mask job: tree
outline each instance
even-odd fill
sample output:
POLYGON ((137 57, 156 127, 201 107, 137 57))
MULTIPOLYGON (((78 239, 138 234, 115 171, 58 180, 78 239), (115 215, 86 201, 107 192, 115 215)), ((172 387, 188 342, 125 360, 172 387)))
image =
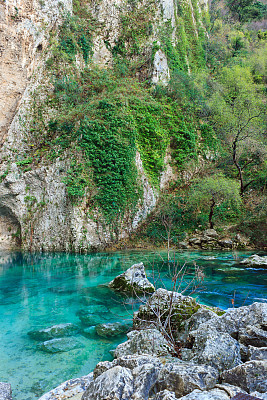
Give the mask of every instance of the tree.
POLYGON ((237 172, 237 176, 240 183, 240 192, 242 196, 245 190, 254 180, 264 161, 266 153, 266 147, 263 136, 265 129, 264 121, 265 109, 265 105, 261 86, 254 83, 252 74, 249 68, 237 65, 230 68, 223 68, 219 79, 219 83, 210 100, 210 106, 214 128, 219 134, 228 153, 231 154, 232 163, 237 172))
POLYGON ((239 21, 243 22, 254 19, 260 19, 266 17, 266 5, 259 1, 251 0, 227 0, 227 5, 232 12, 238 17, 239 21))
POLYGON ((197 206, 200 211, 209 212, 209 226, 212 230, 214 226, 213 219, 214 211, 219 205, 223 204, 227 207, 239 207, 241 202, 241 198, 239 193, 238 184, 237 182, 231 179, 227 178, 220 174, 204 178, 193 186, 191 196, 191 202, 197 206))

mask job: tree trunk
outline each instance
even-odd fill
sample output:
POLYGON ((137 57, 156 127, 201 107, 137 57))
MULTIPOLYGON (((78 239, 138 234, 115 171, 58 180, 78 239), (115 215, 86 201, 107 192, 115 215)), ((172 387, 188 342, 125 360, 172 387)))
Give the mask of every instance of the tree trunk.
POLYGON ((213 214, 215 205, 214 197, 213 199, 212 197, 210 210, 209 217, 209 223, 210 229, 213 229, 214 225, 212 221, 213 214))
POLYGON ((232 145, 233 151, 233 160, 234 164, 236 167, 238 171, 238 175, 240 183, 240 193, 242 197, 245 189, 243 179, 243 175, 242 170, 238 162, 237 157, 237 138, 236 138, 233 143, 233 147, 232 145))

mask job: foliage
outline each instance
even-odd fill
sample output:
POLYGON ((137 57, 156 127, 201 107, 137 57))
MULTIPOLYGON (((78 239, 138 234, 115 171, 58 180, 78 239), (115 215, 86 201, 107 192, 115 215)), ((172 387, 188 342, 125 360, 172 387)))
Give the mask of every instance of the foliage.
POLYGON ((259 19, 266 18, 267 12, 267 8, 266 4, 256 0, 227 0, 226 4, 233 13, 237 16, 239 20, 243 22, 255 19, 259 19))
POLYGON ((263 139, 261 136, 263 127, 264 107, 262 94, 254 82, 250 69, 246 67, 237 66, 230 68, 223 68, 219 78, 219 84, 216 91, 211 97, 210 104, 214 126, 227 147, 227 152, 231 152, 232 162, 237 171, 237 176, 240 182, 240 190, 242 194, 251 181, 244 181, 244 174, 248 166, 256 168, 255 174, 258 166, 263 162, 265 153, 263 139))
POLYGON ((210 228, 213 228, 213 217, 214 209, 219 206, 228 207, 232 208, 234 210, 238 210, 241 203, 241 199, 239 193, 238 185, 236 181, 226 178, 222 175, 218 174, 218 175, 206 177, 200 181, 195 184, 192 188, 190 200, 195 207, 197 212, 205 212, 209 211, 209 218, 210 228))

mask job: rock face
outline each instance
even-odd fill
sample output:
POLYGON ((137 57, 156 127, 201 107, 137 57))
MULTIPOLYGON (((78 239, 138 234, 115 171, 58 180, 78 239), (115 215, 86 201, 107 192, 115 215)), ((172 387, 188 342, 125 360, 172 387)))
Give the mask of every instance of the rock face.
POLYGON ((79 332, 79 327, 71 323, 67 323, 65 324, 53 325, 53 326, 43 329, 28 332, 28 334, 32 339, 40 341, 46 341, 50 339, 63 337, 66 336, 70 336, 74 335, 79 332))
POLYGON ((126 293, 131 294, 139 294, 152 293, 155 291, 154 284, 150 283, 146 276, 145 268, 143 263, 133 265, 123 273, 117 277, 109 283, 109 287, 117 291, 126 293))
POLYGON ((37 348, 42 351, 49 353, 55 353, 64 352, 83 347, 83 345, 77 340, 73 338, 55 338, 57 339, 52 339, 44 342, 37 345, 37 348))
MULTIPOLYGON (((12 248, 21 247, 26 250, 39 251, 90 251, 104 248, 116 239, 123 239, 133 232, 155 207, 158 196, 158 189, 152 186, 144 170, 140 153, 136 152, 135 162, 142 192, 138 204, 127 211, 127 216, 114 228, 105 220, 97 207, 88 214, 88 203, 85 198, 79 205, 72 203, 65 182, 70 166, 70 155, 67 151, 57 159, 39 158, 27 166, 34 139, 34 134, 28 125, 32 116, 31 111, 36 99, 35 94, 40 95, 43 104, 47 93, 51 89, 45 75, 45 60, 50 51, 50 34, 53 29, 55 36, 64 15, 73 13, 72 0, 24 0, 18 1, 1 1, 0 10, 1 73, 0 78, 0 163, 0 248, 12 248)), ((169 22, 172 31, 170 41, 174 46, 180 42, 177 26, 178 4, 171 0, 162 0, 151 5, 150 0, 145 0, 140 6, 147 10, 151 10, 150 25, 154 34, 146 35, 140 53, 145 56, 142 68, 138 68, 137 76, 141 81, 150 78, 153 83, 166 84, 170 75, 167 57, 164 51, 164 44, 160 42, 161 32, 169 22), (159 48, 155 51, 155 45, 158 41, 159 48)), ((93 34, 92 59, 99 67, 110 66, 113 62, 112 48, 115 47, 125 25, 121 20, 131 14, 134 4, 120 0, 104 0, 97 4, 87 1, 83 2, 83 6, 88 9, 97 25, 101 25, 101 31, 93 34)), ((207 1, 197 1, 192 5, 191 0, 186 0, 187 15, 192 16, 192 28, 189 34, 198 40, 206 32, 203 22, 208 11, 207 1)), ((175 176, 170 163, 166 163, 166 168, 159 182, 159 187, 164 188, 175 176)), ((77 70, 83 69, 82 57, 77 56, 77 70)), ((184 57, 185 69, 190 70, 189 59, 186 53, 184 57)))
POLYGON ((1 382, 0 383, 0 400, 12 400, 12 394, 11 385, 7 383, 1 382))

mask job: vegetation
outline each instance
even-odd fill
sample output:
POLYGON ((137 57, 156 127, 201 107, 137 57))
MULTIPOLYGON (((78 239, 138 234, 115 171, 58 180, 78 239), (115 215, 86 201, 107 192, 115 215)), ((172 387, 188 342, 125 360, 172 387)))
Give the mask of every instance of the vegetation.
POLYGON ((192 1, 193 12, 187 1, 178 2, 176 19, 177 27, 175 31, 169 22, 159 23, 155 2, 141 3, 129 0, 126 8, 120 9, 118 35, 114 43, 106 36, 105 45, 111 56, 108 68, 99 68, 92 60, 94 37, 103 27, 94 17, 82 0, 75 0, 73 15, 67 15, 58 32, 51 32, 49 54, 46 62, 47 86, 46 99, 36 91, 31 111, 31 145, 23 159, 18 159, 17 165, 26 172, 32 165, 58 158, 68 160, 65 182, 70 201, 84 208, 88 216, 104 221, 118 239, 120 224, 130 223, 142 198, 142 187, 135 159, 138 150, 151 185, 159 189, 166 153, 170 155, 170 164, 178 178, 161 195, 157 208, 138 234, 156 243, 176 243, 184 237, 184 232, 232 223, 238 224, 254 215, 251 204, 256 196, 259 211, 264 209, 266 182, 266 144, 265 139, 266 78, 265 74, 266 34, 252 25, 264 17, 267 8, 260 2, 252 0, 226 1, 231 13, 230 17, 222 15, 220 1, 212 1, 210 17, 204 9, 199 9, 196 0, 192 1), (169 86, 151 85, 150 73, 155 54, 160 48, 166 55, 170 71, 169 86), (160 41, 153 41, 156 35, 160 41))

